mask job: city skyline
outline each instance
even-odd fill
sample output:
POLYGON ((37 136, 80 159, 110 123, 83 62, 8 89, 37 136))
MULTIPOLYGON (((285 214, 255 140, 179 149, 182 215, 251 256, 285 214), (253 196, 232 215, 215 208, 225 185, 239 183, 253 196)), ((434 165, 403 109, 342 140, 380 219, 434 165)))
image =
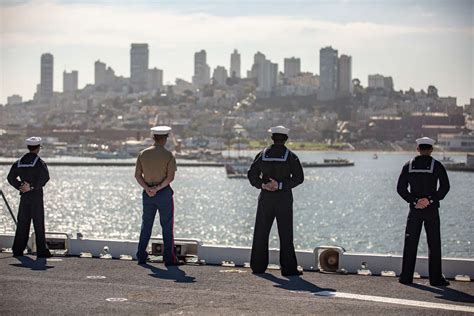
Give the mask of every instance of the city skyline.
MULTIPOLYGON (((174 83, 175 77, 190 81, 193 73, 193 53, 205 49, 207 53, 207 62, 213 71, 219 64, 230 70, 229 57, 235 48, 241 54, 241 70, 244 75, 251 68, 253 55, 258 51, 264 52, 268 59, 279 64, 279 71, 283 70, 283 59, 294 56, 301 59, 301 70, 319 74, 319 49, 330 45, 339 51, 352 57, 352 77, 360 79, 363 85, 367 87, 367 75, 379 73, 393 77, 396 90, 406 90, 410 87, 420 90, 431 84, 436 86, 442 95, 456 96, 460 105, 468 102, 473 90, 473 79, 472 42, 474 31, 460 9, 471 10, 472 3, 464 1, 455 2, 443 18, 437 8, 431 8, 425 1, 415 7, 422 21, 432 21, 424 26, 417 23, 414 15, 406 14, 397 26, 393 17, 387 16, 388 24, 381 23, 370 10, 365 23, 361 13, 354 10, 354 16, 342 21, 345 15, 335 11, 335 18, 331 21, 292 12, 288 16, 276 11, 286 9, 285 5, 280 2, 266 14, 261 12, 266 3, 258 2, 255 15, 234 15, 229 17, 230 12, 219 12, 219 8, 227 9, 223 1, 215 1, 217 9, 200 8, 190 4, 185 6, 180 2, 174 7, 169 2, 162 8, 145 1, 140 6, 93 4, 77 1, 72 4, 56 1, 8 2, 0 7, 5 18, 2 26, 1 88, 0 103, 6 103, 6 97, 18 93, 25 100, 31 99, 39 81, 38 61, 42 53, 49 52, 55 56, 54 91, 61 91, 62 76, 63 70, 79 70, 79 88, 83 88, 86 83, 94 83, 94 61, 101 60, 114 69, 117 75, 129 77, 130 62, 128 52, 130 43, 148 43, 150 51, 150 64, 164 70, 164 83, 174 83), (92 22, 83 22, 84 26, 77 30, 76 23, 87 12, 92 22), (46 16, 50 22, 47 26, 39 24, 46 16), (454 17, 459 17, 456 23, 448 24, 454 17), (160 26, 168 26, 165 32, 160 32, 160 26), (118 20, 130 22, 116 26, 118 20)), ((347 5, 352 8, 355 1, 347 1, 347 5)), ((400 11, 407 2, 400 1, 400 11)))

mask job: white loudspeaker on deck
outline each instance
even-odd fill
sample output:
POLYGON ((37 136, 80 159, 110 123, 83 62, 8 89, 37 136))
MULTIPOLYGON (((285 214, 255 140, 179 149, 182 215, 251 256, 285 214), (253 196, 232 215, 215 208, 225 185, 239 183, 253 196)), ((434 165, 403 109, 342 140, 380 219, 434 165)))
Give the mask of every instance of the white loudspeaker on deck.
POLYGON ((336 246, 319 246, 314 249, 315 259, 315 266, 317 266, 321 272, 329 272, 333 273, 337 272, 340 268, 339 264, 340 262, 340 258, 345 251, 344 248, 336 246))

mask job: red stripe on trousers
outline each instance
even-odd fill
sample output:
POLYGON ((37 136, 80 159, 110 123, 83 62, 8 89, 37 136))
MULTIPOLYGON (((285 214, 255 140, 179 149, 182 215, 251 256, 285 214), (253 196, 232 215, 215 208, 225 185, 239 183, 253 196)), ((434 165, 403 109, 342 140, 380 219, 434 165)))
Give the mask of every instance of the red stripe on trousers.
POLYGON ((174 199, 172 195, 172 225, 171 229, 172 239, 172 250, 171 248, 172 254, 172 261, 175 265, 177 263, 177 259, 175 253, 174 235, 174 199))

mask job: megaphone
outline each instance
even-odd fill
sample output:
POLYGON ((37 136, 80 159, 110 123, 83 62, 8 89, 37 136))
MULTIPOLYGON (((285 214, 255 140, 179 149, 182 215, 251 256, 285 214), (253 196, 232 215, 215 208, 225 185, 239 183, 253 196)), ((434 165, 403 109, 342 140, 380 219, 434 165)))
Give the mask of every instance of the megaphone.
POLYGON ((338 271, 339 269, 340 256, 345 252, 344 248, 335 246, 321 246, 314 249, 315 259, 315 266, 317 265, 321 272, 327 272, 334 273, 338 271))

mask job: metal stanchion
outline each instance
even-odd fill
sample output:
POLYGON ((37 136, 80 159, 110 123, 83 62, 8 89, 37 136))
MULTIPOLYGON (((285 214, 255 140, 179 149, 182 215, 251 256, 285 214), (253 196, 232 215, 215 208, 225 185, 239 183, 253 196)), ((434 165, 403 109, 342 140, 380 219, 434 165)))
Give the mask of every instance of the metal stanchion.
POLYGON ((17 226, 17 221, 13 213, 7 200, 5 195, 2 190, 0 190, 0 194, 1 194, 5 204, 16 226, 17 226))

